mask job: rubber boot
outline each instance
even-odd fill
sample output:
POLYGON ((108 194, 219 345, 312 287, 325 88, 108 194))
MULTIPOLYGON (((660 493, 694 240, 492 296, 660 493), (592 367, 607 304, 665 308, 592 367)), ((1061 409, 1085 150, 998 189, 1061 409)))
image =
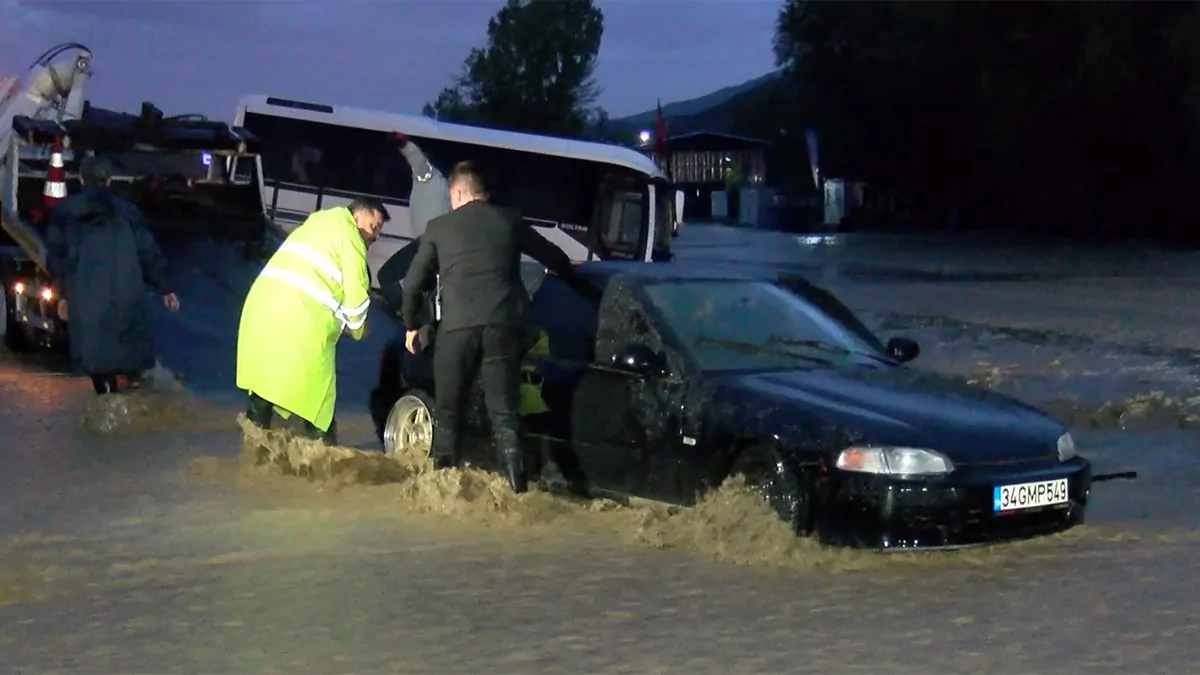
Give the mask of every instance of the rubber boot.
POLYGON ((337 429, 336 420, 332 420, 327 430, 323 432, 318 429, 312 424, 306 421, 304 424, 304 436, 309 439, 323 442, 326 446, 333 446, 337 445, 337 429))
MULTIPOLYGON (((274 407, 272 403, 254 394, 250 394, 245 415, 250 422, 261 429, 266 430, 270 428, 274 412, 274 407)), ((249 436, 243 434, 243 455, 255 466, 262 466, 270 462, 271 451, 265 446, 251 442, 249 436)))
POLYGON ((510 448, 505 450, 504 454, 505 458, 505 464, 507 476, 510 486, 514 493, 520 494, 528 491, 528 477, 525 469, 523 452, 519 449, 514 449, 510 448))
POLYGON ((430 455, 435 470, 454 468, 458 465, 457 441, 458 433, 451 426, 440 423, 439 418, 435 417, 434 422, 432 445, 430 455))
POLYGON ((510 487, 514 493, 520 494, 528 491, 528 476, 526 470, 524 454, 519 446, 508 445, 502 450, 503 464, 510 487))
POLYGON ((528 491, 528 477, 526 471, 524 454, 519 433, 516 429, 507 428, 499 425, 494 425, 492 434, 494 445, 501 457, 501 463, 504 469, 511 488, 517 495, 528 491))
POLYGON ((113 394, 118 393, 118 385, 116 375, 104 374, 95 374, 91 376, 95 393, 98 395, 113 394))
POLYGON ((265 430, 270 428, 274 411, 274 407, 272 403, 254 394, 250 394, 249 400, 246 412, 247 419, 257 426, 265 430))

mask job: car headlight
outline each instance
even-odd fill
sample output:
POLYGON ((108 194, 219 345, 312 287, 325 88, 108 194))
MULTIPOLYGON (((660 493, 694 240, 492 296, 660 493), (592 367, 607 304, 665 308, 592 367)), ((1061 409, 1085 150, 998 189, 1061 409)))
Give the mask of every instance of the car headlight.
POLYGON ((886 475, 906 476, 947 474, 954 470, 952 462, 942 454, 929 449, 887 446, 848 447, 837 456, 836 467, 843 470, 886 475))
POLYGON ((1073 439, 1070 433, 1064 433, 1057 439, 1057 448, 1058 458, 1060 462, 1064 462, 1076 458, 1078 455, 1073 439))

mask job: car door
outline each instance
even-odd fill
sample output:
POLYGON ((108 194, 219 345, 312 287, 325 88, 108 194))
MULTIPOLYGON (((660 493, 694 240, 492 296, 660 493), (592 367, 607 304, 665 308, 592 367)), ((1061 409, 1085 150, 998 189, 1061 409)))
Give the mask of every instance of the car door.
MULTIPOLYGON (((466 423, 469 428, 488 434, 490 429, 482 385, 481 373, 477 371, 471 385, 467 408, 466 423)), ((523 286, 531 299, 537 298, 544 281, 547 277, 546 268, 541 264, 529 261, 520 263, 520 274, 523 286)), ((542 435, 545 415, 537 415, 536 419, 522 418, 522 432, 531 432, 535 435, 542 435)), ((560 304, 553 297, 552 290, 542 304, 560 304)), ((535 323, 541 323, 535 315, 535 323)), ((540 373, 535 374, 540 378, 540 373)))
POLYGON ((534 285, 530 283, 532 273, 523 267, 523 274, 530 289, 535 324, 546 333, 550 355, 528 355, 525 362, 534 366, 534 376, 540 379, 543 399, 550 411, 524 421, 525 432, 536 440, 549 440, 548 453, 570 483, 583 485, 587 481, 580 468, 571 443, 571 418, 573 401, 578 382, 592 361, 596 333, 598 310, 594 303, 579 295, 559 277, 545 274, 544 267, 534 285))
POLYGON ((624 371, 613 366, 612 356, 627 344, 638 341, 661 351, 663 343, 649 316, 633 297, 624 283, 610 283, 600 309, 595 358, 578 382, 572 408, 572 439, 580 466, 596 492, 630 495, 668 502, 679 502, 679 410, 676 404, 680 383, 671 373, 649 375, 624 371))

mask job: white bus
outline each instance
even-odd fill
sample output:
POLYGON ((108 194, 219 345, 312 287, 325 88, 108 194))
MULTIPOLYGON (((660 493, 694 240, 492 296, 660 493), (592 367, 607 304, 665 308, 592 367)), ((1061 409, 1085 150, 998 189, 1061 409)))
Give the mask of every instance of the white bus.
POLYGON ((370 277, 392 254, 422 234, 411 225, 407 209, 412 183, 410 168, 398 150, 391 133, 399 130, 416 143, 439 169, 447 172, 456 161, 475 160, 487 175, 492 201, 519 210, 527 221, 575 260, 623 258, 649 261, 668 260, 682 200, 652 160, 631 148, 439 122, 427 117, 379 112, 261 96, 246 96, 239 103, 234 124, 247 128, 261 140, 264 200, 270 216, 286 232, 300 223, 310 212, 334 205, 344 205, 357 196, 372 196, 385 202, 392 217, 369 255, 370 277))

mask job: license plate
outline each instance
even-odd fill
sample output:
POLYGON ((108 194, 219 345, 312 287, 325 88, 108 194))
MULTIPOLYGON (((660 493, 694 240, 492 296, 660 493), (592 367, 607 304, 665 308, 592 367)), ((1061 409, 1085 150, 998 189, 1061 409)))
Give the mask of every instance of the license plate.
POLYGON ((993 511, 999 513, 1064 504, 1069 502, 1068 478, 1055 480, 1011 485, 995 486, 993 494, 993 511))

